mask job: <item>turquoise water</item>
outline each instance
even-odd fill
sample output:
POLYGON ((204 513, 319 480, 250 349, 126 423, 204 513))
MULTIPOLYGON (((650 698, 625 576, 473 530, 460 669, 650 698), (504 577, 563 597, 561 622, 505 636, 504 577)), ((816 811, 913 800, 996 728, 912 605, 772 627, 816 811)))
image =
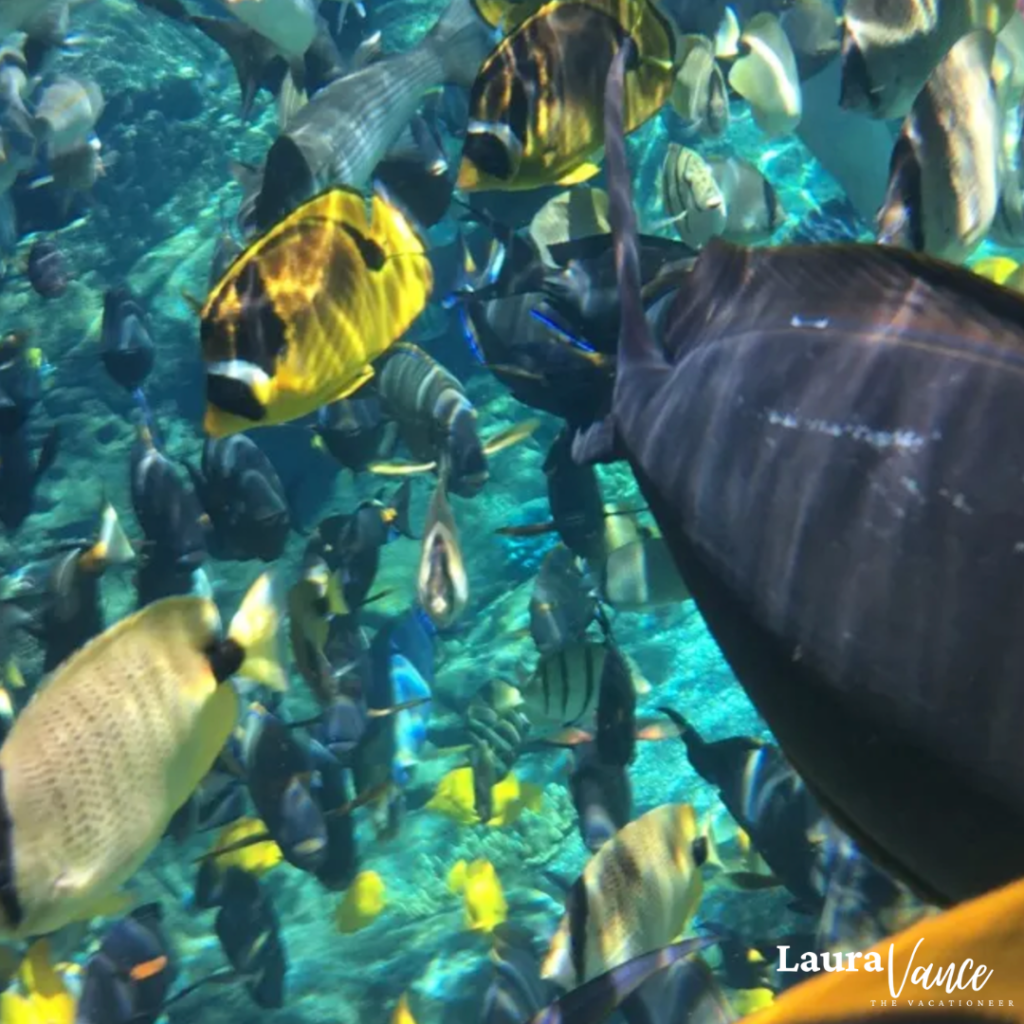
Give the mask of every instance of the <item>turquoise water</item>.
MULTIPOLYGON (((139 415, 132 398, 107 377, 98 357, 104 293, 126 281, 149 315, 156 362, 144 389, 162 453, 180 463, 198 464, 203 443, 204 372, 194 302, 206 297, 214 246, 232 221, 243 191, 231 176, 231 161, 258 163, 278 133, 272 100, 260 93, 250 122, 241 121, 235 76, 221 49, 199 35, 124 0, 97 0, 73 11, 72 26, 80 41, 56 58, 56 69, 101 86, 106 106, 95 127, 108 168, 59 226, 24 233, 9 249, 0 295, 0 328, 27 334, 27 344, 41 351, 42 393, 27 429, 37 445, 53 423, 60 429, 59 454, 34 494, 30 516, 15 530, 0 531, 0 572, 9 577, 72 540, 92 536, 100 500, 109 499, 137 548, 143 539, 132 513, 129 466, 139 415), (62 295, 44 300, 26 276, 28 250, 38 238, 58 245, 70 280, 62 295)), ((439 632, 427 742, 404 790, 405 810, 397 836, 380 837, 365 807, 355 811, 359 869, 378 873, 386 888, 386 905, 371 923, 354 934, 339 934, 334 913, 343 896, 287 864, 277 865, 261 882, 277 909, 288 965, 283 1008, 256 1008, 241 981, 205 986, 167 1009, 171 1022, 329 1024, 388 1020, 404 993, 419 1024, 478 1020, 492 972, 492 937, 467 929, 462 896, 452 891, 447 878, 457 861, 489 860, 498 874, 512 921, 544 948, 562 914, 566 890, 589 861, 567 784, 572 752, 562 747, 533 743, 515 763, 515 776, 542 789, 542 803, 503 827, 460 824, 426 806, 444 775, 466 763, 465 709, 492 680, 526 681, 538 657, 528 629, 530 597, 538 569, 557 536, 509 537, 496 530, 549 518, 543 462, 560 423, 545 413, 532 436, 490 458, 487 487, 475 498, 451 497, 469 583, 469 604, 455 627, 439 632)), ((777 190, 784 216, 765 245, 808 239, 823 207, 832 219, 829 229, 868 242, 873 227, 857 217, 839 185, 794 134, 766 140, 743 100, 733 95, 729 131, 715 141, 688 138, 668 105, 628 141, 641 228, 671 238, 658 182, 666 143, 683 140, 707 156, 737 156, 757 166, 777 190)), ((615 641, 649 686, 636 707, 641 724, 664 720, 657 707, 675 707, 707 737, 771 737, 708 632, 692 600, 641 611, 610 611, 615 641)), ((250 432, 280 474, 295 527, 273 569, 285 589, 299 578, 309 533, 328 515, 349 512, 393 482, 342 469, 314 445, 310 420, 250 432)), ((157 901, 181 971, 172 992, 226 967, 213 926, 214 911, 196 909, 193 892, 197 858, 211 847, 215 831, 176 842, 166 837, 127 885, 138 905, 157 901)), ((715 791, 691 767, 682 744, 671 737, 639 740, 632 765, 633 819, 668 802, 688 803, 724 837, 732 831, 715 791)), ((533 415, 468 355, 453 312, 434 302, 409 334, 461 377, 487 436, 533 415)), ((750 944, 816 927, 782 887, 746 890, 711 881, 690 928, 719 924, 742 933, 750 944)), ((366 619, 371 628, 415 604, 419 542, 399 537, 383 548, 373 591, 383 593, 366 619)), ((370 17, 388 52, 408 50, 434 22, 441 6, 412 0, 369 0, 370 17)), ((212 593, 226 621, 265 565, 212 559, 205 562, 212 593)), ((51 944, 75 993, 80 970, 110 922, 100 918, 56 933, 51 944)), ((115 623, 136 609, 134 569, 108 569, 100 585, 106 622, 115 623)), ((19 710, 42 677, 40 648, 27 632, 3 637, 28 686, 10 693, 19 710)), ((597 469, 605 500, 627 510, 644 506, 627 465, 597 469)), ((319 709, 288 654, 290 690, 275 711, 289 721, 308 720, 319 709)), ((411 520, 419 534, 435 479, 414 479, 411 520)), ((49 200, 31 195, 29 169, 14 205, 36 215, 49 200)), ((455 236, 455 214, 428 234, 437 247, 455 236)), ((971 256, 1021 255, 986 241, 971 256)), ((10 942, 16 960, 26 946, 10 942)))

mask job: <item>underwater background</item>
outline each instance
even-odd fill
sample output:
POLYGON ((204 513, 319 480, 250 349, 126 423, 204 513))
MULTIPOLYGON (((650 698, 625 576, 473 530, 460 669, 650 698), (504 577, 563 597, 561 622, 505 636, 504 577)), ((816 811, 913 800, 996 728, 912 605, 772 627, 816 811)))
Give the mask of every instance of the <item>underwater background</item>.
MULTIPOLYGON (((61 227, 47 223, 45 188, 18 203, 38 224, 1 238, 6 271, 0 289, 0 328, 23 333, 42 354, 43 392, 27 427, 35 448, 56 424, 60 453, 36 489, 31 515, 14 531, 0 531, 0 572, 10 574, 64 544, 92 535, 101 501, 112 503, 133 543, 142 540, 131 514, 129 464, 140 415, 132 397, 109 378, 98 356, 105 292, 126 283, 148 315, 156 359, 144 391, 161 452, 180 463, 199 464, 203 444, 204 374, 195 307, 209 292, 211 260, 242 196, 231 161, 258 163, 278 132, 274 103, 262 92, 248 121, 241 120, 235 74, 223 51, 211 41, 124 0, 93 0, 74 9, 73 26, 81 41, 57 58, 57 69, 99 84, 106 103, 94 130, 110 160, 90 192, 75 199, 77 217, 61 227), (32 286, 26 270, 29 248, 41 237, 59 248, 68 280, 66 291, 47 299, 32 286)), ((536 746, 518 757, 514 776, 541 792, 502 824, 464 824, 427 806, 445 775, 465 763, 465 712, 471 701, 492 680, 524 681, 538 657, 529 632, 529 601, 535 578, 558 535, 507 536, 496 530, 549 518, 543 462, 562 423, 521 406, 470 352, 456 310, 434 301, 406 335, 460 377, 487 434, 538 415, 535 433, 490 458, 488 485, 473 499, 451 496, 469 583, 469 604, 456 625, 438 635, 427 741, 405 787, 405 811, 398 836, 379 838, 367 816, 356 811, 359 869, 378 873, 386 888, 383 909, 353 934, 340 931, 334 916, 345 894, 327 891, 311 876, 280 863, 261 879, 273 898, 288 965, 283 1008, 259 1009, 242 985, 207 985, 166 1010, 170 1022, 336 1024, 389 1019, 403 994, 418 1024, 477 1021, 493 971, 491 934, 471 927, 449 876, 458 861, 487 860, 497 872, 509 919, 545 945, 562 914, 566 890, 589 860, 568 786, 571 749, 536 746)), ((756 165, 775 188, 784 215, 765 243, 873 239, 874 232, 795 134, 766 140, 745 101, 734 95, 726 134, 697 140, 668 105, 627 140, 641 230, 674 238, 658 185, 668 142, 694 146, 704 156, 738 156, 756 165)), ((648 685, 636 711, 646 722, 664 705, 680 711, 707 737, 771 737, 722 657, 691 600, 648 610, 611 612, 615 640, 648 685)), ((251 432, 281 477, 294 528, 273 572, 289 583, 300 576, 307 537, 319 521, 393 489, 393 480, 343 469, 317 446, 309 419, 251 432)), ((194 906, 195 860, 209 849, 214 835, 201 833, 177 842, 165 839, 128 886, 137 903, 159 902, 185 985, 225 967, 209 911, 194 906)), ((630 770, 634 818, 669 801, 691 803, 703 821, 725 815, 714 790, 696 774, 678 740, 641 739, 630 770)), ((807 928, 786 890, 710 887, 694 921, 767 937, 807 928)), ((415 601, 419 542, 400 537, 383 548, 369 623, 402 613, 415 601)), ((369 0, 368 26, 381 32, 385 52, 408 50, 433 26, 444 4, 427 0, 369 0)), ((210 560, 205 564, 215 598, 226 617, 265 567, 261 562, 210 560)), ((136 608, 131 567, 110 569, 101 586, 106 622, 115 623, 136 608)), ((628 466, 597 467, 604 499, 622 510, 644 507, 628 466)), ((293 665, 289 690, 275 711, 291 721, 315 717, 318 708, 293 665)), ((53 937, 55 957, 81 961, 103 926, 97 921, 87 930, 53 937)), ((27 634, 11 642, 22 673, 31 682, 41 674, 39 649, 27 634)), ((433 487, 431 477, 412 479, 412 524, 422 524, 433 487)), ((428 230, 428 247, 450 245, 459 224, 452 215, 428 230)), ((1022 254, 985 242, 974 256, 1022 254)), ((511 193, 507 214, 513 227, 525 222, 511 193)), ((603 173, 589 184, 606 187, 603 173)))

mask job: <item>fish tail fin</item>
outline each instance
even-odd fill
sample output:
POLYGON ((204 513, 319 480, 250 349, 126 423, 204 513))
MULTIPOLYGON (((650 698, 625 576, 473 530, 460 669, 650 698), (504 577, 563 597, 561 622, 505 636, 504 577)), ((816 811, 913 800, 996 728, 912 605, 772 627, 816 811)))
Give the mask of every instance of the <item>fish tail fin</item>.
POLYGON ((238 21, 202 16, 189 16, 188 20, 225 51, 235 71, 241 95, 241 119, 246 122, 251 114, 253 103, 261 81, 269 64, 278 58, 278 51, 274 45, 250 27, 238 21))
POLYGON ((242 675, 270 688, 280 691, 287 690, 287 677, 281 656, 280 627, 282 618, 271 575, 265 572, 250 588, 231 622, 228 637, 242 649, 244 659, 238 671, 242 675))
POLYGON ((707 747, 707 743, 696 729, 683 715, 669 707, 661 706, 656 709, 668 717, 679 730, 679 735, 691 756, 698 756, 707 747))
POLYGON ((425 40, 431 46, 441 62, 443 78, 446 83, 462 86, 468 88, 472 86, 480 66, 494 46, 493 31, 481 17, 471 0, 450 0, 449 4, 425 40))
POLYGON ((416 539, 416 535, 411 526, 410 517, 411 480, 405 479, 390 499, 390 506, 394 516, 390 525, 401 535, 410 539, 416 539))
POLYGON ((92 547, 80 556, 78 564, 84 571, 100 574, 112 565, 124 565, 134 560, 135 554, 130 542, 121 525, 115 509, 110 502, 105 501, 101 512, 100 526, 96 540, 92 547))
POLYGON ((500 679, 494 679, 488 685, 488 703, 499 713, 504 710, 516 708, 522 705, 524 701, 521 691, 510 683, 500 679))

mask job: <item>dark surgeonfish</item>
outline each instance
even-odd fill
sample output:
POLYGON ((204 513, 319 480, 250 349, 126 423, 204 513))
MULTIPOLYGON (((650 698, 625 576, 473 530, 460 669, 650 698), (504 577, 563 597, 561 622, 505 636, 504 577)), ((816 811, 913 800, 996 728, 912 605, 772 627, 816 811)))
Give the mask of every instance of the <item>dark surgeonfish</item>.
POLYGON ((137 582, 139 605, 143 606, 162 597, 191 593, 197 582, 197 576, 207 556, 208 518, 203 511, 193 488, 169 459, 156 446, 148 429, 140 428, 138 438, 132 450, 130 472, 130 487, 134 513, 145 538, 137 582))
POLYGON ((153 1024, 163 1013, 168 992, 178 973, 176 959, 162 927, 162 913, 159 904, 150 904, 137 909, 111 927, 104 936, 97 951, 89 958, 84 969, 81 994, 75 1012, 74 1024, 153 1024))
POLYGON ((232 866, 226 870, 221 904, 215 923, 215 931, 226 956, 237 974, 245 979, 245 987, 256 1004, 265 1010, 284 1006, 286 973, 288 965, 278 919, 270 895, 255 876, 232 866))
POLYGON ((818 863, 818 838, 822 828, 822 810, 803 782, 775 746, 744 735, 709 742, 680 714, 669 708, 660 708, 678 727, 692 767, 703 779, 716 788, 728 811, 746 833, 775 875, 809 912, 821 911, 823 895, 816 883, 816 867, 818 863))
POLYGON ((127 564, 134 559, 134 552, 121 527, 115 509, 106 502, 100 516, 100 522, 95 539, 70 542, 63 551, 41 566, 41 578, 32 583, 33 572, 26 574, 16 596, 19 603, 25 598, 39 605, 29 629, 43 645, 43 670, 49 673, 75 651, 103 632, 105 626, 99 582, 109 567, 127 564))
POLYGON ((155 348, 150 333, 147 314, 129 288, 123 285, 108 290, 105 294, 101 334, 101 358, 110 377, 128 392, 135 392, 144 383, 153 367, 155 348))
POLYGON ((632 817, 632 791, 626 766, 606 763, 600 756, 595 743, 589 742, 574 747, 572 751, 573 762, 569 782, 569 790, 577 815, 581 837, 588 850, 594 853, 613 837, 632 817))
POLYGON ((349 397, 322 407, 318 411, 314 430, 316 434, 315 446, 324 450, 342 466, 356 472, 364 470, 374 460, 393 449, 396 438, 397 426, 385 416, 376 384, 371 381, 349 397))
POLYGON ((1013 561, 1024 526, 1024 464, 1004 440, 1024 430, 1024 298, 959 268, 888 247, 848 245, 746 250, 713 240, 672 300, 664 353, 658 349, 642 314, 636 256, 636 227, 622 133, 623 52, 608 79, 606 153, 623 314, 612 417, 577 446, 580 458, 627 456, 660 529, 710 631, 785 754, 826 810, 862 847, 928 899, 945 904, 970 897, 1019 876, 1024 864, 1024 753, 1019 742, 1024 697, 1016 683, 1024 660, 1024 582, 1013 561))
POLYGON ((351 513, 339 513, 326 517, 317 527, 307 547, 307 558, 319 556, 334 576, 340 589, 342 601, 333 610, 335 614, 354 615, 367 600, 379 569, 381 549, 397 537, 414 538, 409 519, 412 481, 405 481, 387 499, 382 491, 375 499, 362 501, 351 513))
POLYGON ((210 553, 216 558, 245 560, 255 558, 269 563, 280 557, 286 544, 291 524, 288 502, 280 478, 264 452, 245 434, 205 441, 200 471, 188 466, 196 492, 209 518, 212 527, 209 538, 210 553))

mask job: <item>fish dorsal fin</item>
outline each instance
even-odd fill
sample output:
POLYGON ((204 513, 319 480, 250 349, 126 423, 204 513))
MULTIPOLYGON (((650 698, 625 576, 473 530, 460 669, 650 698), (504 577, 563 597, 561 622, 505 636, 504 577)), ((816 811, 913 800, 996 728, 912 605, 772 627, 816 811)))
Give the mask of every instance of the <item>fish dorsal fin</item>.
POLYGON ((1019 352, 1024 358, 1024 296, 952 264, 891 247, 863 244, 789 246, 770 249, 746 249, 714 238, 702 252, 691 275, 680 283, 671 313, 666 349, 673 362, 705 340, 775 331, 840 331, 897 343, 959 350, 975 359, 979 350, 1019 352), (744 302, 734 301, 741 289, 744 302))
POLYGON ((632 191, 624 138, 625 74, 633 44, 627 39, 613 59, 606 83, 604 116, 605 142, 605 161, 609 199, 609 220, 614 241, 616 272, 619 286, 621 318, 618 352, 619 373, 616 383, 616 395, 632 385, 640 371, 654 371, 642 392, 653 391, 668 367, 656 344, 646 320, 642 302, 637 217, 632 200, 632 191))

